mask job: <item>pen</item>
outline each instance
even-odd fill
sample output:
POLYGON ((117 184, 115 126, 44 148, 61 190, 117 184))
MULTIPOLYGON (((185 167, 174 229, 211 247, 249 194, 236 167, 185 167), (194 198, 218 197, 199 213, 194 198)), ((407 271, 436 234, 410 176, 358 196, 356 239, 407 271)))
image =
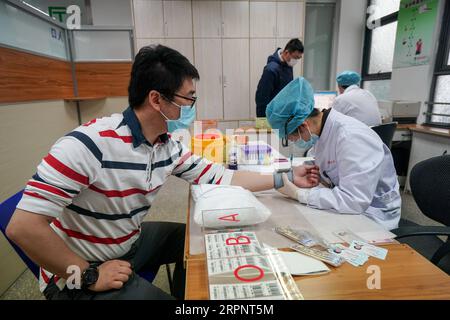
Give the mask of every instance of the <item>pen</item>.
POLYGON ((290 164, 292 168, 293 159, 293 155, 291 152, 290 157, 290 164))
POLYGON ((212 234, 229 233, 238 232, 242 232, 246 231, 242 228, 237 228, 233 229, 222 229, 210 231, 205 232, 208 234, 212 234))

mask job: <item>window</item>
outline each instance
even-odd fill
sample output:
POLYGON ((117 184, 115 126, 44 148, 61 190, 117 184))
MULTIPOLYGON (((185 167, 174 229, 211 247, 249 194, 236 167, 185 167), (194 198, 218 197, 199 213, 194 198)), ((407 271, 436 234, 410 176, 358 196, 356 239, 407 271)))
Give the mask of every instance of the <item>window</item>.
POLYGON ((370 5, 377 6, 377 10, 375 11, 374 16, 375 19, 379 19, 387 16, 394 13, 398 12, 400 4, 400 0, 372 0, 371 2, 370 0, 370 5))
POLYGON ((443 20, 438 52, 436 62, 430 97, 430 101, 426 121, 429 124, 437 126, 450 127, 450 39, 449 41, 450 33, 450 2, 447 1, 443 20))
POLYGON ((390 90, 390 86, 391 80, 389 79, 390 80, 385 80, 365 81, 364 84, 364 88, 371 92, 376 98, 378 100, 389 100, 390 90))
POLYGON ((370 28, 366 27, 363 61, 362 79, 363 83, 363 87, 373 92, 376 98, 380 100, 385 100, 389 98, 390 90, 390 82, 392 71, 397 25, 398 13, 400 5, 400 0, 370 0, 368 3, 372 11, 367 15, 367 18, 375 19, 376 28, 370 28))
POLYGON ((369 66, 368 74, 372 74, 387 73, 392 72, 393 56, 394 56, 395 38, 397 25, 397 21, 389 24, 377 28, 372 31, 372 44, 370 48, 370 58, 368 68, 369 66))

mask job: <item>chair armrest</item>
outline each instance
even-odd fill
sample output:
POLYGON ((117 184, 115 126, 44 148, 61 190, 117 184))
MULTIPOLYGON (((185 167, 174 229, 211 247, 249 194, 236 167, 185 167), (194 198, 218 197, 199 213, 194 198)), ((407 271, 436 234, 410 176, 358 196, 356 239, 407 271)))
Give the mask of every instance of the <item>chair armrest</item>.
POLYGON ((416 226, 412 227, 401 227, 390 231, 393 233, 397 235, 396 239, 407 237, 416 236, 425 236, 429 235, 440 236, 450 236, 450 227, 442 226, 416 226))

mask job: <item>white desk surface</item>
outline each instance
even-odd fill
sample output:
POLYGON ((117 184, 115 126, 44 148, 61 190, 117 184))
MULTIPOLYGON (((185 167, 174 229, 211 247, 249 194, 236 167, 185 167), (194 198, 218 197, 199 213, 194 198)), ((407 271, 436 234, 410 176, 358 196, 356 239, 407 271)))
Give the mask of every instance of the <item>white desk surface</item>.
MULTIPOLYGON (((314 209, 301 204, 297 201, 289 199, 275 190, 269 190, 267 191, 255 193, 255 195, 272 213, 268 220, 263 223, 253 226, 247 227, 243 227, 243 229, 256 232, 259 241, 277 248, 285 248, 295 243, 290 240, 278 234, 273 231, 276 226, 289 226, 293 228, 306 229, 313 233, 318 234, 330 243, 343 242, 333 234, 336 230, 348 229, 367 241, 371 242, 375 240, 379 242, 384 239, 388 240, 394 238, 395 235, 385 230, 375 222, 363 215, 354 215, 340 214, 328 211, 314 209)), ((189 228, 189 255, 203 254, 205 250, 202 228, 194 222, 195 202, 191 201, 189 228)), ((293 162, 294 165, 301 164, 306 158, 296 158, 293 162)))

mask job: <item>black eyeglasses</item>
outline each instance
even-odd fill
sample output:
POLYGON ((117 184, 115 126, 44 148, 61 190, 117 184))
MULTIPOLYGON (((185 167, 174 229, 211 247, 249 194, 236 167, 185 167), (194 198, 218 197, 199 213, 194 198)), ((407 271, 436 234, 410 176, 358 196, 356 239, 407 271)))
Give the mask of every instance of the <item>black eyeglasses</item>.
POLYGON ((282 146, 284 147, 288 147, 288 134, 289 136, 287 129, 289 123, 294 117, 294 115, 291 115, 286 122, 284 126, 284 129, 285 135, 282 139, 282 146))
POLYGON ((193 102, 191 103, 190 107, 192 108, 194 105, 198 97, 197 96, 189 97, 177 94, 174 94, 174 96, 185 99, 193 102))

